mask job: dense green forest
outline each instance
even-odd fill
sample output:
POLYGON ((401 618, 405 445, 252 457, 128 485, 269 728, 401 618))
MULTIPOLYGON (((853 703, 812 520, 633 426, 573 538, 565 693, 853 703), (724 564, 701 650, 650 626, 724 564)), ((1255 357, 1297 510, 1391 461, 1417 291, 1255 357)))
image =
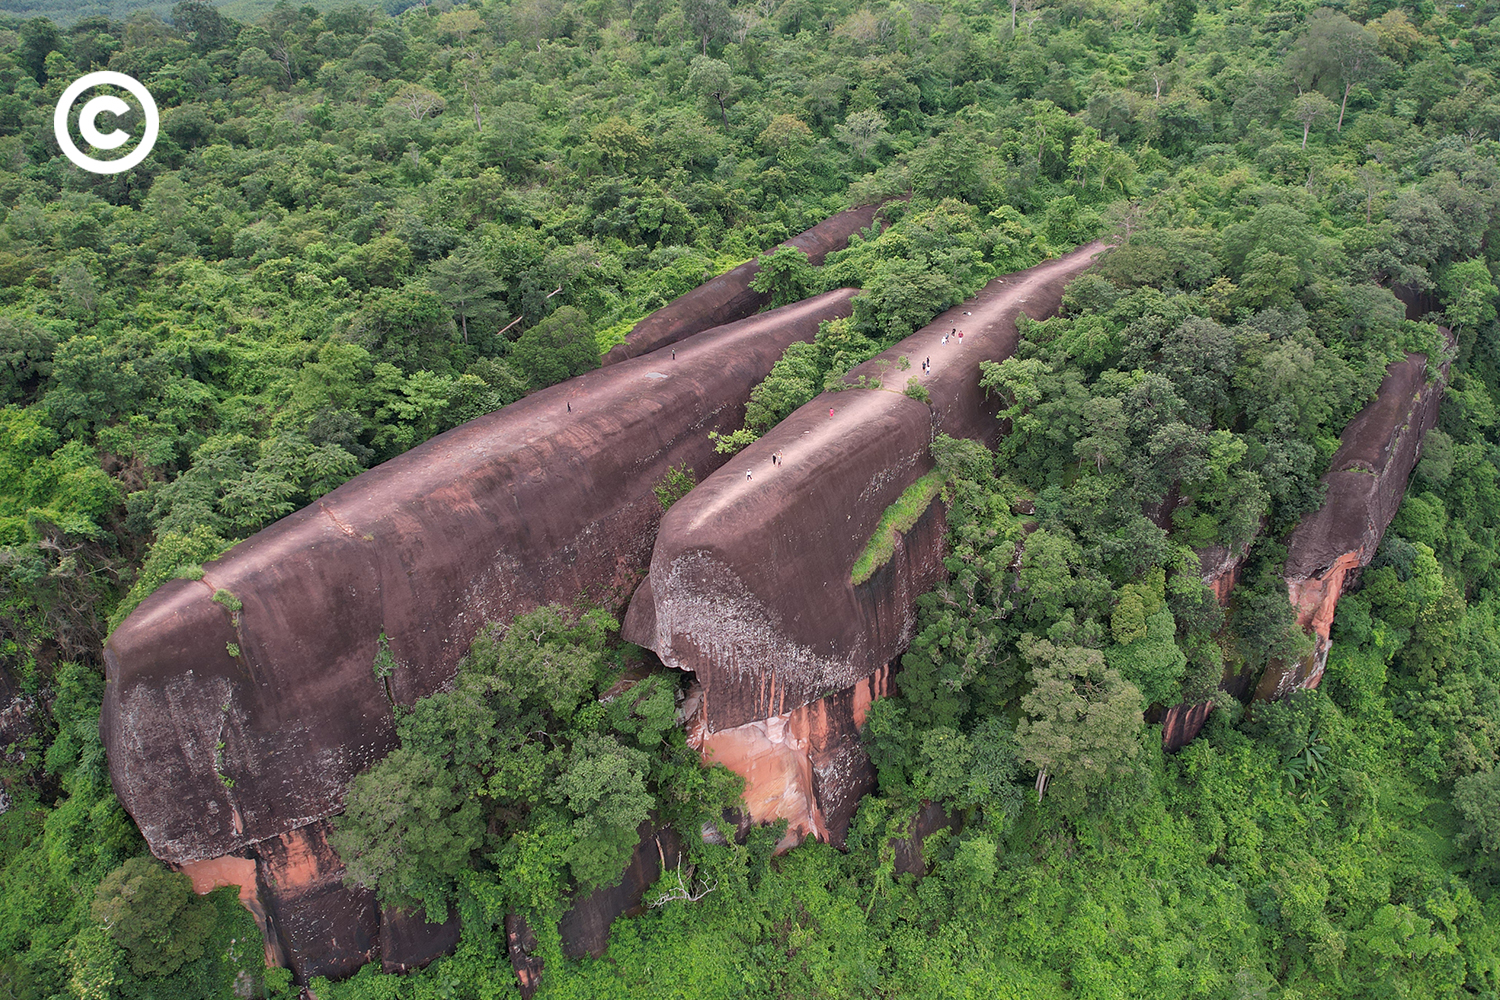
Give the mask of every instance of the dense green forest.
POLYGON ((0 992, 28 999, 293 996, 285 971, 263 969, 256 928, 226 889, 201 899, 154 860, 111 792, 98 730, 104 635, 151 589, 414 443, 588 368, 648 311, 850 204, 910 192, 891 222, 815 268, 781 253, 766 274, 779 300, 850 283, 864 288, 854 315, 789 352, 757 391, 739 444, 986 281, 1107 233, 1122 246, 1069 290, 1061 317, 1024 325, 1021 351, 983 376, 1014 429, 996 452, 946 438, 934 445, 951 532, 950 583, 922 600, 917 639, 863 735, 881 774, 842 851, 814 843, 773 859, 774 830, 716 847, 690 833, 738 794, 731 775, 699 767, 672 721, 671 677, 653 678, 634 699, 596 700, 640 653, 617 642, 607 615, 539 611, 546 658, 509 641, 503 623, 477 642, 452 692, 425 699, 401 719, 402 749, 355 782, 337 834, 352 876, 389 899, 463 914, 460 950, 418 974, 314 983, 319 1000, 514 996, 499 919, 525 912, 543 938, 545 997, 1486 997, 1500 992, 1500 538, 1500 345, 1494 273, 1500 258, 1500 32, 1486 3, 1022 2, 523 0, 458 6, 442 1, 403 11, 279 6, 250 24, 194 1, 127 20, 0 18, 0 659, 35 724, 0 764, 0 992), (1340 430, 1405 350, 1447 351, 1432 322, 1407 322, 1390 285, 1435 289, 1458 340, 1440 421, 1379 556, 1340 606, 1323 687, 1274 706, 1219 705, 1199 740, 1168 757, 1142 709, 1208 697, 1225 666, 1254 668, 1303 648, 1279 574, 1286 531, 1313 508, 1340 430), (619 923, 604 960, 565 962, 553 929, 566 891, 612 882, 647 809, 688 830, 691 894, 619 923), (161 141, 141 168, 106 178, 69 167, 51 134, 52 105, 72 78, 106 66, 142 79, 164 111, 161 141), (895 877, 889 842, 924 800, 940 801, 963 825, 929 840, 927 878, 895 877), (1194 547, 1249 546, 1245 575, 1226 613, 1199 582, 1194 547))

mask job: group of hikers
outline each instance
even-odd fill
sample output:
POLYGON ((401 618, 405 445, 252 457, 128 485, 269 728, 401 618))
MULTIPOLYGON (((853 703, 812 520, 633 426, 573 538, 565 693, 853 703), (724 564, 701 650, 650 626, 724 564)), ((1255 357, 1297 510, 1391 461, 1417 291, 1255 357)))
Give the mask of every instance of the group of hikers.
MULTIPOLYGON (((963 336, 963 332, 955 327, 949 333, 942 336, 942 344, 947 344, 951 338, 956 338, 961 345, 963 336)), ((931 360, 929 356, 924 361, 922 367, 924 375, 930 373, 931 369, 931 360)))

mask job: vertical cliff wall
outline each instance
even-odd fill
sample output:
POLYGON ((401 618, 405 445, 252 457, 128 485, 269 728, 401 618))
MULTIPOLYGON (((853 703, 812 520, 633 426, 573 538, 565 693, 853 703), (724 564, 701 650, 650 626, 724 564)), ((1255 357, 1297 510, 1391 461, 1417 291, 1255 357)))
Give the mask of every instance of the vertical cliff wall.
POLYGON ((632 600, 623 635, 656 651, 667 665, 693 672, 701 686, 701 744, 707 757, 722 760, 748 778, 747 800, 756 821, 786 816, 792 828, 839 842, 870 774, 840 750, 842 733, 854 733, 860 688, 908 645, 915 624, 915 599, 942 579, 942 511, 935 503, 897 545, 893 557, 866 582, 855 584, 850 573, 888 507, 933 466, 928 446, 938 432, 993 442, 1000 427, 979 385, 978 361, 1004 359, 1016 350, 1018 314, 1044 317, 1059 307, 1063 285, 1090 265, 1104 244, 1092 244, 1055 261, 991 282, 982 292, 848 375, 881 379, 883 388, 824 393, 737 455, 670 510, 662 522, 647 578, 632 600), (930 394, 930 405, 903 394, 908 383, 920 383, 930 394), (797 714, 817 703, 815 725, 797 714), (963 341, 942 338, 956 327, 965 331, 963 341), (930 356, 933 370, 924 376, 920 364, 930 356))
POLYGON ((1407 482, 1420 456, 1423 436, 1435 425, 1446 371, 1431 373, 1426 355, 1414 354, 1389 366, 1376 398, 1357 414, 1341 435, 1341 443, 1323 480, 1328 491, 1322 508, 1302 520, 1287 540, 1288 556, 1284 573, 1299 625, 1314 637, 1314 652, 1299 662, 1269 664, 1256 689, 1257 699, 1278 699, 1299 688, 1315 688, 1322 676, 1329 645, 1329 634, 1338 598, 1375 553, 1386 530, 1404 498, 1407 482))
POLYGON ((395 746, 391 706, 371 667, 383 631, 398 662, 390 694, 406 705, 446 683, 479 628, 553 600, 571 604, 580 595, 617 608, 646 568, 661 511, 653 490, 672 466, 688 466, 702 479, 721 462, 706 435, 739 426, 750 390, 791 342, 812 340, 820 322, 848 315, 855 290, 840 290, 694 336, 669 352, 634 359, 553 387, 437 437, 345 484, 313 505, 272 525, 205 567, 203 580, 167 582, 114 631, 105 650, 107 680, 101 726, 116 791, 158 857, 183 866, 232 854, 256 861, 263 911, 299 976, 346 973, 375 952, 379 928, 372 902, 341 887, 342 866, 327 847, 321 821, 341 809, 346 782, 395 746))
MULTIPOLYGON (((1300 689, 1317 687, 1325 665, 1337 600, 1373 556, 1404 497, 1408 480, 1420 456, 1423 437, 1436 423, 1446 369, 1432 382, 1427 357, 1414 353, 1389 366, 1375 398, 1350 420, 1323 480, 1327 490, 1322 508, 1304 518, 1287 539, 1288 556, 1284 569, 1290 601, 1296 611, 1298 624, 1314 638, 1313 653, 1296 663, 1271 662, 1258 679, 1244 674, 1227 675, 1221 686, 1226 696, 1246 700, 1253 693, 1257 700, 1274 700, 1300 689)), ((1164 747, 1175 751, 1196 737, 1211 711, 1212 703, 1174 705, 1162 717, 1164 747)), ((1237 579, 1240 561, 1227 552, 1200 552, 1205 578, 1225 604, 1237 579)), ((1418 299, 1409 309, 1427 311, 1434 307, 1429 299, 1418 299)))
MULTIPOLYGON (((639 322, 629 333, 625 342, 614 346, 603 358, 603 364, 609 365, 671 345, 690 335, 753 315, 770 301, 769 295, 752 290, 749 285, 759 273, 759 262, 757 257, 686 293, 639 322)), ((778 246, 802 249, 812 264, 819 266, 828 253, 845 248, 851 237, 877 223, 881 203, 853 208, 837 214, 778 246)))

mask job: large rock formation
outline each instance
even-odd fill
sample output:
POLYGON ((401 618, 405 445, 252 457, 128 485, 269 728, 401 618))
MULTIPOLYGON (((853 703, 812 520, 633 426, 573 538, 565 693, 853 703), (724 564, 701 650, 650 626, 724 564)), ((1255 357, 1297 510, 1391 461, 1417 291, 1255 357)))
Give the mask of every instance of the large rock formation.
POLYGON ((1058 308, 1065 283, 1086 268, 1103 244, 1093 244, 1052 262, 992 282, 980 293, 848 375, 882 380, 881 389, 855 388, 819 396, 741 452, 664 516, 648 576, 631 602, 623 632, 626 639, 654 649, 667 665, 694 673, 701 688, 697 728, 703 753, 748 777, 747 802, 756 821, 787 817, 792 829, 839 842, 870 776, 856 733, 863 707, 888 681, 877 676, 911 641, 916 599, 943 578, 941 505, 931 504, 872 577, 856 585, 850 573, 888 508, 934 464, 928 446, 938 432, 993 443, 1001 428, 979 385, 978 361, 1004 359, 1016 349, 1018 314, 1044 317, 1058 308), (911 382, 927 389, 930 404, 903 393, 911 382), (966 336, 942 341, 955 328, 966 336), (930 375, 920 368, 931 357, 930 375))
MULTIPOLYGON (((1322 508, 1304 518, 1287 539, 1288 557, 1283 571, 1299 625, 1314 638, 1313 653, 1296 663, 1271 662, 1257 679, 1247 672, 1227 675, 1220 686, 1227 698, 1273 700, 1318 685, 1325 665, 1337 600, 1374 555, 1403 498, 1426 432, 1435 425, 1443 384, 1442 377, 1430 382, 1427 358, 1419 353, 1390 365, 1375 398, 1346 426, 1323 483, 1328 487, 1322 508)), ((1162 714, 1163 742, 1168 751, 1179 749, 1197 736, 1212 709, 1212 702, 1176 705, 1162 714)), ((1200 552, 1206 582, 1226 605, 1244 559, 1222 550, 1200 552)), ((1409 308, 1429 310, 1430 299, 1409 308)))
POLYGON ((409 704, 446 683, 480 627, 555 600, 570 604, 579 597, 618 608, 646 568, 661 511, 653 490, 671 467, 688 467, 702 479, 722 461, 706 435, 739 426, 750 390, 791 342, 812 340, 820 322, 848 315, 854 290, 840 290, 701 334, 663 352, 586 374, 447 432, 358 477, 237 546, 196 581, 172 580, 147 599, 111 636, 105 651, 107 680, 101 726, 116 791, 158 857, 185 867, 231 854, 255 862, 264 922, 298 976, 345 973, 377 953, 380 921, 372 900, 341 886, 342 866, 326 843, 324 819, 341 809, 346 782, 395 746, 391 700, 409 704), (371 671, 382 632, 399 664, 387 687, 371 671))
MULTIPOLYGON (((759 273, 760 261, 756 258, 738 266, 681 296, 636 324, 623 343, 615 345, 603 358, 603 364, 609 365, 668 346, 692 334, 753 315, 770 301, 770 295, 752 290, 749 286, 759 273)), ((879 203, 849 209, 835 215, 779 245, 803 250, 813 265, 820 265, 828 253, 845 248, 853 235, 878 223, 879 203)))
POLYGON ((1338 597, 1370 561, 1404 497, 1408 479, 1419 458, 1423 437, 1436 423, 1443 381, 1432 377, 1426 355, 1413 354, 1389 366, 1377 396, 1347 426, 1323 482, 1328 486, 1325 503, 1318 511, 1304 518, 1288 539, 1288 557, 1283 571, 1300 626, 1314 637, 1313 653, 1296 663, 1271 662, 1256 688, 1257 699, 1279 699, 1297 688, 1315 688, 1322 677, 1329 645, 1329 634, 1338 597))

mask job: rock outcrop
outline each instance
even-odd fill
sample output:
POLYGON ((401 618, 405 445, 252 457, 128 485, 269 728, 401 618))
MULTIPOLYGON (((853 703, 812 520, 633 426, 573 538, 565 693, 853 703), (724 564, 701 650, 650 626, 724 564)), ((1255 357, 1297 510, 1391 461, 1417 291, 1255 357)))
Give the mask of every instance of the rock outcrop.
POLYGON ((1018 314, 1044 317, 1059 307, 1063 287, 1105 247, 1096 243, 1035 268, 995 280, 977 295, 848 375, 881 380, 881 389, 855 388, 820 395, 749 446, 672 508, 663 519, 647 577, 632 600, 623 631, 625 638, 654 650, 670 666, 694 673, 702 691, 698 711, 703 751, 745 774, 752 819, 787 817, 792 828, 839 843, 870 775, 857 744, 841 735, 857 730, 856 710, 879 673, 905 649, 914 631, 916 598, 942 579, 943 511, 935 502, 896 543, 892 555, 866 581, 856 584, 850 574, 888 508, 934 464, 928 446, 939 432, 993 443, 1001 428, 979 384, 979 360, 1002 360, 1016 350, 1018 314), (930 404, 904 394, 909 383, 926 388, 930 404), (964 339, 943 337, 960 328, 964 339))
MULTIPOLYGON (((1226 675, 1220 687, 1226 698, 1272 700, 1318 685, 1325 665, 1337 600, 1374 555, 1405 494, 1406 484, 1420 456, 1423 437, 1436 423, 1446 369, 1431 383, 1427 357, 1415 353, 1389 366, 1376 396, 1346 427, 1323 481, 1328 489, 1322 507, 1302 520, 1288 538, 1284 576, 1299 625, 1314 638, 1313 653, 1296 663, 1271 662, 1257 679, 1247 672, 1226 675)), ((1163 744, 1168 751, 1179 749, 1197 736, 1212 709, 1212 702, 1176 705, 1162 714, 1163 744)), ((1205 582, 1226 605, 1237 578, 1242 559, 1222 550, 1199 552, 1205 582)), ((1435 304, 1423 298, 1408 306, 1411 311, 1429 312, 1435 304)))
POLYGON ((346 782, 395 746, 391 701, 409 704, 446 683, 483 622, 506 619, 550 601, 621 605, 647 566, 662 510, 653 492, 672 467, 689 467, 701 480, 722 462, 706 435, 739 426, 750 390, 792 342, 812 340, 820 322, 848 315, 855 292, 846 288, 696 335, 668 352, 633 359, 552 387, 435 438, 360 476, 205 565, 202 581, 170 580, 114 631, 105 649, 107 680, 101 726, 116 791, 158 858, 183 866, 228 856, 255 861, 257 890, 269 933, 298 977, 344 974, 379 952, 379 918, 372 900, 341 886, 342 866, 327 845, 323 820, 341 810, 346 782), (399 664, 386 687, 371 671, 382 632, 399 664))
MULTIPOLYGON (((752 290, 749 286, 759 273, 760 261, 756 258, 738 266, 681 296, 636 324, 623 343, 615 345, 603 358, 603 364, 609 365, 671 345, 690 335, 753 315, 770 301, 770 295, 752 290)), ((782 243, 778 247, 794 247, 805 252, 811 264, 820 265, 828 253, 845 248, 853 235, 878 224, 880 203, 853 208, 832 216, 810 229, 782 243)))
POLYGON ((1356 415, 1343 432, 1340 445, 1323 480, 1328 490, 1322 508, 1303 519, 1287 540, 1288 557, 1283 571, 1300 626, 1314 637, 1314 652, 1296 663, 1271 662, 1255 690, 1258 700, 1280 699, 1295 689, 1316 687, 1321 679, 1329 646, 1329 634, 1338 598, 1372 557, 1404 497, 1408 479, 1419 458, 1423 437, 1436 423, 1446 369, 1432 382, 1426 355, 1413 354, 1389 366, 1376 398, 1356 415))

